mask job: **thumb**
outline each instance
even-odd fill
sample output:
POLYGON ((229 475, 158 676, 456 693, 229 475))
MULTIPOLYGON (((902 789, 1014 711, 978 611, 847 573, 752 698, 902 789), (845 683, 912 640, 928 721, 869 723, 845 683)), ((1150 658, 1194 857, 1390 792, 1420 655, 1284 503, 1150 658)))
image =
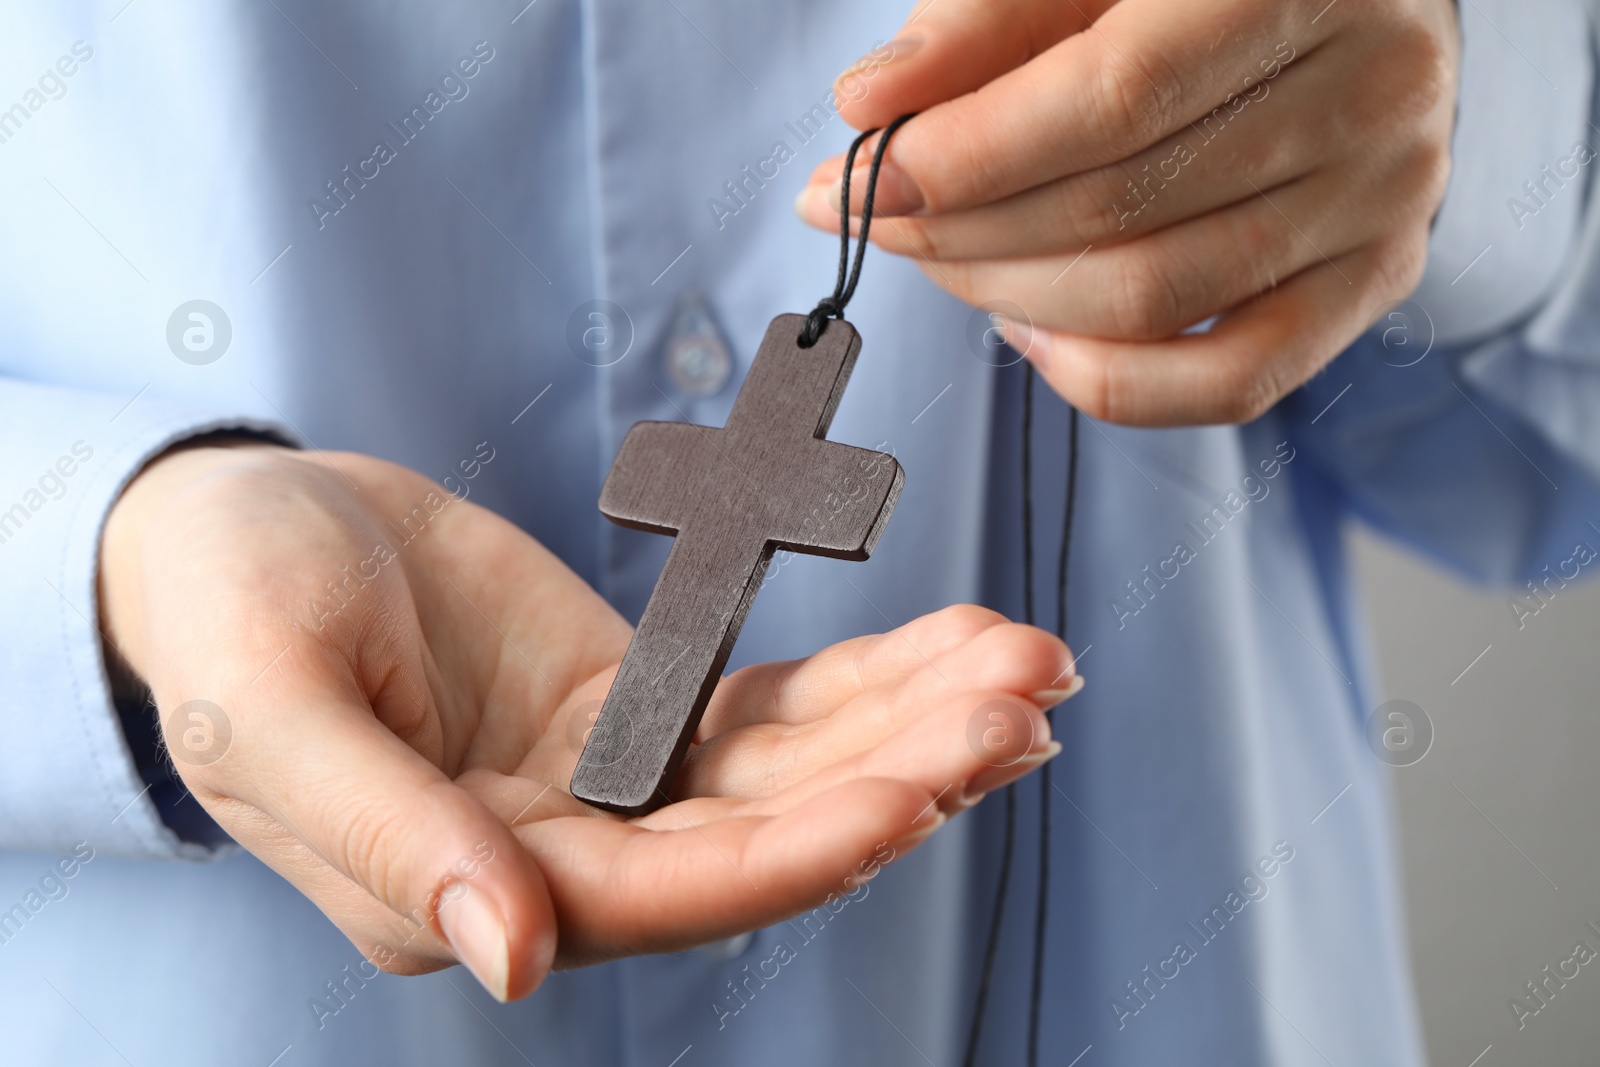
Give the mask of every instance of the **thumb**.
POLYGON ((918 4, 896 38, 869 51, 837 77, 833 86, 841 115, 855 128, 882 127, 900 115, 918 111, 976 90, 1072 34, 1085 29, 1100 10, 1111 5, 1105 0, 1084 0, 1065 4, 1035 0, 925 0, 918 4))
MULTIPOLYGON (((229 725, 220 756, 184 769, 185 782, 233 837, 302 889, 381 968, 406 973, 437 954, 441 939, 498 1000, 517 999, 539 984, 552 965, 557 940, 554 911, 541 873, 508 826, 386 726, 336 667, 318 662, 316 652, 307 652, 277 678, 265 679, 247 694, 234 691, 230 713, 198 700, 229 725), (373 908, 351 903, 350 889, 387 910, 387 919, 374 919, 373 908), (337 879, 309 875, 331 868, 337 879)), ((169 719, 168 743, 178 761, 186 762, 169 719)))

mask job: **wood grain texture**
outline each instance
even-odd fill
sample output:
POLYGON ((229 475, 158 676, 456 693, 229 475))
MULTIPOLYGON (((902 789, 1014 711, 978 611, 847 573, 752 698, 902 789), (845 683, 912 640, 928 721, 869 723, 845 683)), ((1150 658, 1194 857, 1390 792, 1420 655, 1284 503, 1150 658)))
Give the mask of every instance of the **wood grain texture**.
POLYGON ((600 511, 622 526, 676 536, 672 548, 571 780, 571 794, 596 806, 636 816, 666 804, 673 782, 775 551, 779 549, 849 560, 866 560, 875 546, 899 495, 904 475, 893 456, 824 440, 860 349, 860 337, 847 322, 831 320, 817 344, 805 350, 796 342, 806 317, 782 314, 772 321, 723 429, 685 423, 639 422, 627 434, 600 495, 600 511))

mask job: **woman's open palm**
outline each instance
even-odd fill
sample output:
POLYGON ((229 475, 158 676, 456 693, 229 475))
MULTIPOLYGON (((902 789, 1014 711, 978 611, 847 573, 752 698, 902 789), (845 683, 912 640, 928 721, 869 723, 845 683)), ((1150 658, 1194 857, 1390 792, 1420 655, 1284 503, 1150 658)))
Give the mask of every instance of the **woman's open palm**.
POLYGON ((974 607, 954 608, 790 662, 750 667, 722 680, 666 807, 629 820, 576 801, 566 785, 632 632, 626 622, 572 572, 517 527, 406 469, 359 454, 317 456, 255 445, 171 453, 139 476, 111 514, 102 551, 102 612, 109 638, 153 688, 179 774, 227 832, 304 892, 380 967, 415 974, 461 960, 502 1000, 529 993, 552 968, 690 946, 776 922, 850 888, 876 860, 906 852, 945 819, 1054 753, 1042 713, 1074 682, 1068 650, 1052 636, 974 607))

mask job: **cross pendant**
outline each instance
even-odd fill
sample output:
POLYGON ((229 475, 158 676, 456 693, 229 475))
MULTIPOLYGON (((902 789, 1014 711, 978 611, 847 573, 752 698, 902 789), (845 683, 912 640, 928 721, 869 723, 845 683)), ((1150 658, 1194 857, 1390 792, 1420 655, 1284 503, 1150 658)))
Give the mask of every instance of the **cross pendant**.
POLYGON ((629 429, 601 492, 600 511, 621 526, 675 536, 670 553, 571 779, 571 794, 595 806, 630 815, 646 814, 664 803, 776 549, 849 560, 868 559, 900 494, 904 476, 899 463, 890 455, 824 440, 861 346, 858 333, 844 320, 832 320, 811 349, 797 344, 806 316, 789 313, 773 319, 726 422, 720 430, 687 423, 639 422, 629 429))

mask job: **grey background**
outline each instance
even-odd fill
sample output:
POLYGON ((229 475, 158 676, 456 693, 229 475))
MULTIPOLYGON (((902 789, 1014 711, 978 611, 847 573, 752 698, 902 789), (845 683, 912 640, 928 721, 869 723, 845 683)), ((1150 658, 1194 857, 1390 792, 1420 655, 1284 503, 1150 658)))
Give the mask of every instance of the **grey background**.
POLYGON ((1379 658, 1382 698, 1409 698, 1427 711, 1436 732, 1433 747, 1419 763, 1391 771, 1400 817, 1399 837, 1414 971, 1431 1064, 1441 1067, 1474 1067, 1600 1065, 1600 958, 1588 965, 1519 1030, 1508 1001, 1545 968, 1569 957, 1579 939, 1600 953, 1600 940, 1584 923, 1600 924, 1600 591, 1600 583, 1568 587, 1519 631, 1509 592, 1473 588, 1401 549, 1358 530, 1350 534, 1379 658))

